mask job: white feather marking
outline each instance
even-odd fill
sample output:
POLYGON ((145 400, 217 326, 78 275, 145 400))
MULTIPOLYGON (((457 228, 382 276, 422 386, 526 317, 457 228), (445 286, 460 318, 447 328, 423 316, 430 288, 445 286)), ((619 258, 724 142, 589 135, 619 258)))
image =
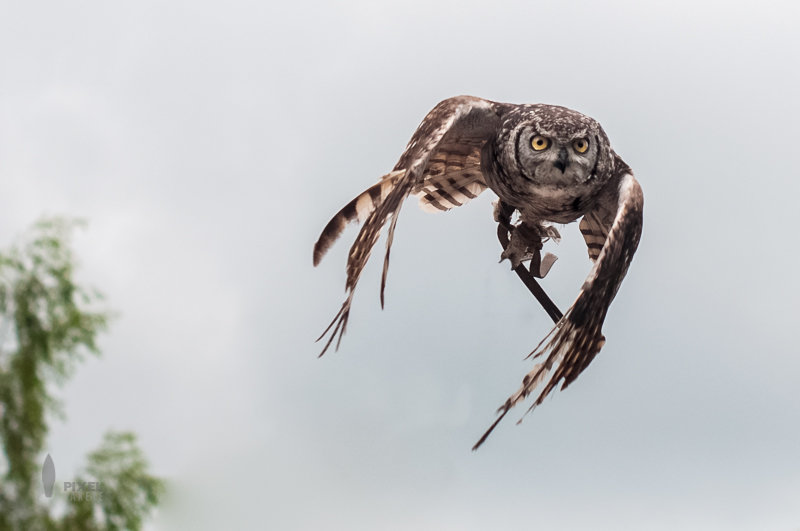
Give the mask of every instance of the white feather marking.
POLYGON ((363 223, 371 213, 374 209, 373 203, 371 198, 368 193, 364 193, 358 197, 355 207, 356 212, 359 223, 363 223))

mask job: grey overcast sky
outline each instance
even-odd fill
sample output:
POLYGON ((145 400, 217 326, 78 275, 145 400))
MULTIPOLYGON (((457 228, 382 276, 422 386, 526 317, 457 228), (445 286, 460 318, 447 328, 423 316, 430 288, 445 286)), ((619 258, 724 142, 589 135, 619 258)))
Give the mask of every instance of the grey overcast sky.
MULTIPOLYGON (((69 480, 107 428, 136 430, 156 472, 170 479, 174 492, 151 526, 155 529, 422 529, 795 530, 800 528, 800 382, 798 249, 800 120, 800 8, 796 2, 639 1, 503 2, 107 2, 105 1, 0 3, 0 244, 6 245, 44 213, 85 217, 90 227, 76 236, 82 279, 104 291, 119 316, 102 343, 104 357, 84 363, 62 392, 68 419, 54 423, 48 445, 60 480, 69 480), (489 192, 465 208, 441 215, 424 214, 409 201, 398 224, 384 312, 378 308, 379 265, 372 263, 363 276, 342 348, 319 359, 315 339, 342 303, 346 252, 356 232, 351 228, 318 268, 311 267, 311 245, 333 212, 392 167, 423 115, 440 100, 460 93, 516 103, 541 102, 570 106, 598 119, 645 189, 645 226, 641 246, 604 326, 608 344, 576 383, 514 426, 524 409, 515 410, 476 454, 470 448, 531 365, 522 359, 550 328, 547 317, 499 258, 489 192)), ((563 227, 558 261, 544 285, 563 309, 573 300, 590 265, 576 225, 563 227)))

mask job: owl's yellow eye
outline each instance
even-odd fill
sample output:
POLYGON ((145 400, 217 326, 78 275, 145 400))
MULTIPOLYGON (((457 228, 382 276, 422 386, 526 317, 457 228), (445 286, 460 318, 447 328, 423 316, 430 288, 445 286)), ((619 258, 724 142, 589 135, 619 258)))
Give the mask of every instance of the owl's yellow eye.
POLYGON ((588 149, 589 145, 587 139, 581 138, 573 141, 572 145, 575 150, 579 153, 585 153, 588 149))
POLYGON ((542 136, 537 135, 532 138, 531 143, 533 149, 537 151, 541 151, 547 149, 550 144, 550 140, 542 136))

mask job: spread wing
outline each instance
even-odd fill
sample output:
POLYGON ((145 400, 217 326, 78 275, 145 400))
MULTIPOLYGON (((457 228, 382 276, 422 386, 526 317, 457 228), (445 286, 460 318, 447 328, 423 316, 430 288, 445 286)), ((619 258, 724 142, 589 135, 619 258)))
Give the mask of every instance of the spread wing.
POLYGON ((529 410, 542 403, 545 397, 563 380, 562 391, 586 368, 603 346, 605 339, 600 330, 610 305, 627 271, 641 236, 643 213, 643 196, 641 188, 633 176, 626 172, 609 183, 605 197, 601 197, 595 209, 587 215, 581 223, 581 230, 586 229, 590 234, 584 233, 591 258, 602 235, 602 246, 596 254, 594 264, 576 300, 552 330, 528 357, 537 358, 546 357, 525 376, 520 387, 498 410, 499 416, 472 449, 477 449, 512 407, 524 399, 540 384, 544 382, 552 370, 552 375, 529 410), (608 230, 604 221, 608 212, 614 212, 613 221, 608 230))
MULTIPOLYGON (((429 160, 420 183, 415 186, 412 193, 419 198, 420 208, 428 212, 442 212, 464 204, 477 196, 487 188, 480 167, 481 151, 483 140, 462 139, 462 143, 453 142, 443 143, 438 146, 429 160)), ((380 181, 357 196, 341 209, 329 222, 324 229, 314 247, 313 264, 318 265, 327 251, 339 237, 348 223, 363 223, 403 178, 406 170, 400 169, 389 173, 381 177, 380 181)))
POLYGON ((476 97, 460 96, 442 101, 430 111, 417 129, 393 170, 377 184, 358 196, 341 210, 325 228, 314 248, 314 260, 315 266, 348 222, 363 219, 363 225, 349 253, 346 270, 346 297, 339 311, 320 338, 330 335, 320 356, 325 353, 337 336, 337 348, 345 331, 355 287, 384 226, 391 220, 388 231, 381 287, 381 303, 382 307, 391 246, 400 208, 404 200, 413 192, 419 195, 423 207, 444 210, 460 205, 480 193, 485 187, 480 171, 480 148, 497 130, 503 105, 476 97))

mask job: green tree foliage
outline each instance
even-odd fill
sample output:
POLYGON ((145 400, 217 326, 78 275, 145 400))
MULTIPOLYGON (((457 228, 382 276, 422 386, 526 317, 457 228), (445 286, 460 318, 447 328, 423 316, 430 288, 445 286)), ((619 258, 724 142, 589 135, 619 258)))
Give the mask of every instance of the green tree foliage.
POLYGON ((96 340, 98 334, 107 328, 109 312, 96 309, 103 296, 76 284, 74 277, 75 260, 70 245, 70 235, 79 222, 55 218, 38 222, 22 244, 0 253, 0 440, 5 454, 0 459, 0 529, 104 530, 137 529, 157 504, 163 492, 163 482, 147 473, 147 462, 136 444, 135 435, 128 433, 108 433, 100 447, 89 455, 84 476, 74 480, 100 483, 102 490, 96 492, 62 493, 53 500, 42 500, 41 467, 50 417, 60 413, 59 404, 53 393, 55 385, 63 383, 86 354, 99 355, 96 340))

